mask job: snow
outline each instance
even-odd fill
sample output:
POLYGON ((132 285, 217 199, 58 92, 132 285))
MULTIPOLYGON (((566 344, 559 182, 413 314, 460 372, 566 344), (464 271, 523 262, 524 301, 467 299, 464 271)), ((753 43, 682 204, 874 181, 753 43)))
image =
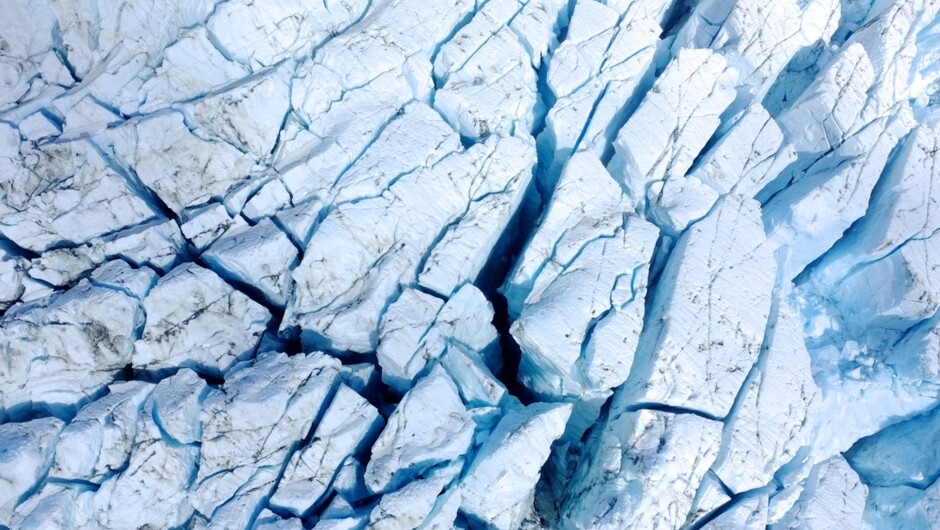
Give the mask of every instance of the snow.
POLYGON ((940 222, 936 181, 940 167, 940 4, 934 0, 503 0, 181 1, 6 0, 0 11, 0 528, 391 529, 650 528, 696 530, 786 528, 916 529, 940 527, 937 439, 940 395, 940 222))

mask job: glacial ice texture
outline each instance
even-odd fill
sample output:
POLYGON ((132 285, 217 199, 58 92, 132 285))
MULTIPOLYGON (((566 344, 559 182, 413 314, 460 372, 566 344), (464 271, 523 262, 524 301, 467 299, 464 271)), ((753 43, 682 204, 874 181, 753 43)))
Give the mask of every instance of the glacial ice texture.
POLYGON ((0 529, 535 530, 940 529, 940 0, 2 0, 0 4, 0 529))

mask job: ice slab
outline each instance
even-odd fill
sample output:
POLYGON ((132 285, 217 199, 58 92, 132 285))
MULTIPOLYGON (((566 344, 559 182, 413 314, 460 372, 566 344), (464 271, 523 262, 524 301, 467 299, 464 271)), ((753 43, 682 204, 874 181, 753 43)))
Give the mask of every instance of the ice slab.
POLYGON ((269 219, 265 219, 254 226, 228 232, 209 247, 202 257, 213 269, 231 279, 251 286, 261 292, 269 303, 282 308, 287 302, 290 284, 290 272, 299 262, 297 249, 286 235, 269 219))
POLYGON ((770 295, 774 282, 775 260, 761 226, 759 205, 754 201, 730 195, 722 199, 705 219, 695 224, 679 238, 661 275, 647 319, 652 325, 644 327, 633 368, 624 390, 626 399, 634 402, 659 404, 695 410, 714 417, 724 417, 728 412, 750 368, 757 359, 770 309, 770 295))
POLYGON ((722 424, 691 414, 674 414, 650 410, 624 411, 617 406, 622 402, 615 396, 610 414, 595 445, 585 453, 566 494, 561 512, 563 528, 600 528, 611 529, 632 526, 647 528, 679 528, 691 508, 694 494, 717 453, 722 424))
POLYGON ((537 403, 520 410, 507 413, 479 449, 459 485, 462 496, 460 510, 465 515, 499 529, 509 529, 518 528, 530 507, 540 468, 548 458, 552 442, 562 435, 571 410, 571 404, 551 404, 537 403), (500 495, 495 499, 491 493, 497 491, 500 495))
POLYGON ((189 263, 176 268, 160 280, 144 301, 147 318, 140 340, 136 342, 133 363, 136 368, 155 370, 180 366, 195 368, 219 375, 252 353, 271 316, 265 308, 231 287, 214 273, 193 263, 189 263))
POLYGON ((9 521, 16 506, 22 501, 24 496, 45 477, 52 463, 56 445, 56 440, 65 423, 56 418, 44 418, 21 423, 6 423, 0 426, 0 489, 0 521, 9 521))
POLYGON ((340 385, 332 401, 314 431, 311 443, 293 454, 270 501, 271 506, 302 517, 321 500, 333 481, 335 475, 345 460, 361 452, 380 430, 383 422, 376 409, 357 393, 345 385, 340 385))
POLYGON ((470 445, 473 433, 473 424, 461 400, 456 387, 443 368, 436 366, 409 391, 389 418, 386 426, 373 445, 365 476, 366 484, 372 492, 392 491, 418 476, 424 471, 438 464, 456 459, 466 453, 470 445))

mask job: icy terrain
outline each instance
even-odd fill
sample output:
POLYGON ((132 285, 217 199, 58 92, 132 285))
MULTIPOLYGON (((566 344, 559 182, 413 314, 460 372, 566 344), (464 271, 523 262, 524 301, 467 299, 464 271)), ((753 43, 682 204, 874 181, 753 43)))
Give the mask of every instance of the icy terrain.
POLYGON ((0 5, 0 529, 449 529, 940 530, 940 0, 1 0, 0 5))

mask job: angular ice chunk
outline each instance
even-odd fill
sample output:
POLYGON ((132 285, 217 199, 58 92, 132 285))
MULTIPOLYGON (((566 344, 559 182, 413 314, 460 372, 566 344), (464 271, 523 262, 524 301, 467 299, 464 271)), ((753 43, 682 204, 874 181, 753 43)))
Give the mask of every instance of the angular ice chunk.
POLYGON ((517 411, 508 412, 479 449, 459 485, 462 497, 460 511, 473 520, 485 521, 487 525, 503 530, 517 529, 531 506, 535 486, 539 478, 540 470, 550 454, 551 444, 563 434, 571 409, 571 404, 558 404, 536 403, 517 411))
POLYGON ((443 46, 434 71, 443 84, 435 93, 434 105, 451 125, 465 137, 477 139, 492 133, 509 133, 516 129, 531 133, 537 100, 537 77, 535 69, 548 42, 542 35, 550 34, 563 3, 558 0, 534 0, 524 3, 513 0, 496 0, 491 4, 487 4, 478 11, 470 22, 458 30, 449 42, 443 46), (533 44, 528 38, 542 42, 538 50, 526 47, 533 44), (515 26, 516 19, 529 33, 519 33, 515 26))
POLYGON ((781 301, 775 319, 769 325, 768 341, 762 362, 756 365, 748 383, 744 386, 738 399, 739 405, 726 420, 721 450, 712 468, 731 492, 738 493, 763 486, 771 482, 776 471, 796 457, 801 448, 811 444, 813 428, 821 399, 820 392, 812 377, 809 355, 804 344, 802 325, 798 314, 781 301))
POLYGON ((382 319, 377 357, 382 370, 383 382, 402 394, 410 388, 413 380, 435 359, 441 356, 449 343, 457 342, 478 355, 490 349, 497 337, 495 328, 491 324, 493 317, 493 308, 482 293, 471 284, 466 284, 445 303, 436 297, 413 289, 407 289, 389 308, 382 319))
POLYGON ((121 259, 106 262, 91 273, 90 282, 96 285, 120 290, 133 297, 142 300, 157 281, 159 276, 149 267, 134 269, 121 259))
POLYGON ((696 156, 719 126, 721 115, 734 99, 737 74, 722 55, 706 50, 682 49, 676 56, 656 82, 624 127, 618 133, 615 144, 616 155, 611 162, 612 173, 622 179, 635 201, 642 201, 647 183, 675 176, 680 178, 691 166, 696 156))
MULTIPOLYGON (((194 123, 198 128, 212 138, 225 142, 260 159, 269 157, 275 146, 281 126, 290 107, 290 69, 285 65, 257 77, 249 77, 239 84, 219 94, 202 98, 192 104, 191 110, 194 123)), ((235 4, 227 4, 220 9, 224 10, 235 4)), ((239 40, 244 39, 245 35, 239 35, 239 40)), ((225 38, 216 34, 216 38, 225 38)))
POLYGON ((302 517, 313 507, 317 506, 331 484, 335 475, 345 460, 360 452, 382 425, 381 417, 376 409, 349 387, 341 384, 320 422, 315 428, 312 441, 309 445, 294 453, 286 467, 277 488, 269 501, 271 506, 302 517))
POLYGON ((442 489, 454 477, 444 474, 436 473, 429 477, 412 481, 395 491, 382 496, 377 506, 371 511, 368 528, 378 530, 396 530, 406 528, 418 528, 425 519, 430 515, 436 500, 442 489))
POLYGON ((522 349, 522 358, 519 369, 519 380, 542 399, 555 400, 570 396, 581 398, 598 391, 604 392, 621 384, 627 379, 643 323, 645 292, 649 266, 658 234, 654 226, 635 216, 622 213, 612 234, 584 243, 575 258, 549 283, 530 293, 520 316, 512 326, 511 333, 522 349))
POLYGON ((222 374, 236 362, 252 352, 271 316, 267 310, 240 292, 233 289, 214 273, 193 263, 189 263, 176 268, 160 280, 144 301, 147 319, 141 338, 137 341, 133 361, 135 367, 145 369, 160 369, 182 366, 201 369, 217 375, 222 374))
POLYGON ((57 418, 44 418, 22 423, 7 423, 0 425, 0 521, 9 521, 17 504, 21 502, 21 497, 46 476, 54 456, 57 437, 65 424, 57 418))
POLYGON ((864 215, 873 189, 881 174, 892 150, 912 127, 910 110, 905 107, 891 116, 879 119, 867 125, 833 151, 813 164, 803 177, 780 192, 764 205, 764 224, 771 238, 786 246, 781 257, 784 278, 792 278, 831 247, 855 221, 864 215))
POLYGON ((110 475, 124 468, 134 446, 137 435, 138 418, 145 400, 151 395, 154 385, 137 380, 110 385, 108 395, 85 406, 59 435, 56 455, 49 476, 55 478, 80 480, 98 483, 110 475))
MULTIPOLYGON (((181 525, 193 515, 193 508, 188 499, 189 490, 199 459, 199 446, 195 443, 182 443, 185 439, 176 440, 166 437, 162 425, 186 426, 181 430, 198 434, 200 427, 199 417, 191 413, 194 404, 197 408, 207 386, 190 371, 184 370, 158 384, 145 404, 137 426, 138 436, 128 464, 119 474, 106 480, 94 494, 94 516, 99 528, 110 529, 153 527, 164 528, 181 525), (181 409, 170 410, 167 401, 189 404, 181 409)), ((199 442, 198 437, 190 442, 199 442)))
POLYGON ((129 185, 124 176, 116 172, 91 144, 86 141, 47 144, 39 148, 20 147, 17 135, 11 131, 14 139, 7 138, 6 126, 0 124, 0 192, 5 198, 0 205, 0 233, 22 247, 37 252, 65 243, 78 245, 98 236, 140 223, 157 216, 156 211, 129 185))
POLYGON ((201 251, 206 248, 224 234, 249 226, 240 215, 230 216, 222 203, 213 203, 206 206, 187 210, 183 213, 181 226, 182 232, 189 241, 195 246, 196 250, 201 251))
POLYGON ((405 396, 389 418, 386 426, 372 447, 371 458, 366 469, 365 480, 370 490, 375 493, 393 490, 417 476, 423 471, 442 462, 453 460, 465 454, 470 445, 474 429, 473 424, 453 382, 441 367, 435 366, 429 375, 419 381, 405 396))
POLYGON ((774 530, 806 528, 808 525, 829 528, 865 528, 863 517, 868 489, 860 480, 856 473, 840 454, 814 466, 808 478, 801 496, 794 506, 780 522, 770 527, 774 530))
POLYGON ((0 362, 0 410, 38 405, 71 407, 83 399, 92 396, 113 380, 114 376, 131 361, 136 331, 143 321, 144 313, 138 300, 118 290, 97 286, 84 280, 70 290, 58 293, 49 299, 20 306, 6 313, 0 323, 0 342, 3 346, 0 362))
POLYGON ((20 256, 19 253, 4 241, 0 241, 0 310, 5 310, 11 305, 18 300, 23 293, 25 289, 23 285, 24 276, 29 265, 28 260, 20 256))
POLYGON ((695 176, 721 193, 735 192, 748 197, 753 197, 778 176, 785 167, 795 160, 796 155, 791 146, 784 147, 784 136, 778 124, 762 105, 756 103, 751 106, 736 120, 729 127, 702 156, 693 172, 695 176))
POLYGON ((271 353, 262 356, 253 365, 240 367, 229 375, 222 390, 211 392, 202 406, 203 435, 198 470, 189 498, 195 508, 204 516, 213 517, 217 511, 229 510, 227 518, 228 524, 246 523, 263 497, 269 495, 284 464, 297 443, 306 436, 337 381, 339 362, 320 353, 292 356, 271 353))
POLYGON ((874 79, 872 64, 863 46, 854 44, 842 48, 838 55, 792 105, 777 118, 798 153, 824 153, 841 145, 847 137, 859 130, 865 124, 860 115, 874 79))
POLYGON ((774 283, 775 260, 761 226, 759 205, 753 200, 729 195, 722 198, 708 216, 694 225, 679 238, 660 277, 647 320, 650 324, 643 329, 632 371, 624 389, 627 401, 660 404, 697 410, 714 417, 724 417, 728 412, 751 366, 757 359, 770 309, 771 293, 774 283))
POLYGON ((717 453, 722 424, 691 414, 674 414, 644 409, 632 412, 623 411, 619 406, 623 402, 614 397, 611 413, 595 446, 584 454, 567 493, 561 514, 563 528, 599 528, 610 529, 631 527, 642 528, 679 528, 691 508, 694 494, 717 453))
POLYGON ((152 416, 160 430, 162 436, 167 443, 190 444, 201 441, 202 429, 200 414, 200 407, 209 390, 208 385, 194 371, 183 368, 174 375, 161 381, 152 392, 152 416))
POLYGON ((647 201, 649 205, 648 217, 661 228, 665 234, 675 236, 685 231, 689 225, 705 217, 719 198, 719 193, 704 183, 697 176, 691 175, 683 178, 672 177, 665 180, 651 183, 647 190, 647 201))
POLYGON ((299 262, 297 251, 290 239, 269 219, 265 219, 254 226, 235 231, 230 231, 214 243, 202 256, 206 263, 225 276, 258 289, 271 304, 282 307, 287 303, 290 283, 290 272, 299 262))
POLYGON ((107 133, 118 159, 125 164, 174 212, 179 214, 188 206, 197 205, 222 196, 248 175, 255 160, 249 155, 224 142, 204 139, 194 134, 186 125, 183 115, 177 112, 157 115, 139 122, 134 122, 112 129, 107 133))
POLYGON ((611 238, 623 223, 623 215, 633 210, 631 202, 597 157, 588 153, 580 153, 572 156, 565 166, 538 227, 527 243, 502 289, 506 296, 510 313, 516 319, 521 312, 523 305, 536 283, 547 285, 578 255, 587 243, 603 237, 611 238))
POLYGON ((429 169, 421 169, 403 176, 388 190, 378 197, 339 206, 329 214, 312 237, 300 265, 293 272, 294 292, 281 325, 282 330, 299 327, 303 344, 327 346, 340 351, 368 352, 375 350, 381 316, 389 302, 402 286, 413 283, 429 249, 450 224, 460 220, 473 201, 508 188, 514 180, 528 180, 531 175, 536 152, 529 137, 491 137, 485 142, 479 143, 461 153, 450 155, 429 169), (427 196, 435 196, 433 203, 427 201, 427 196), (334 252, 339 247, 345 248, 343 253, 334 252), (368 238, 359 237, 364 233, 371 234, 368 238))
POLYGON ((858 472, 868 485, 883 486, 897 486, 904 485, 925 488, 940 477, 940 407, 930 412, 888 427, 880 432, 859 441, 846 453, 846 457, 852 468, 858 472))
POLYGON ((569 153, 583 150, 593 153, 597 158, 604 156, 631 108, 634 96, 640 93, 638 89, 652 73, 650 69, 662 29, 657 22, 642 14, 639 8, 627 14, 617 12, 614 2, 601 3, 590 0, 576 2, 566 37, 548 61, 547 83, 557 99, 547 114, 545 133, 540 135, 539 142, 551 150, 555 165, 563 165, 569 153))
POLYGON ((254 222, 259 222, 264 218, 273 216, 278 210, 291 206, 290 194, 279 178, 271 178, 255 192, 245 204, 241 213, 248 219, 254 222))
POLYGON ((245 66, 227 59, 213 43, 206 26, 198 26, 183 33, 178 40, 170 45, 163 51, 161 64, 155 68, 155 75, 142 84, 139 90, 142 94, 140 106, 141 111, 147 113, 170 105, 175 102, 194 99, 214 89, 248 75, 249 71, 245 66))
POLYGON ((338 203, 359 200, 380 195, 399 178, 420 168, 430 167, 449 154, 461 149, 459 136, 441 117, 434 109, 421 102, 413 102, 404 107, 400 115, 388 124, 369 147, 335 182, 324 183, 331 186, 326 198, 338 203))
POLYGON ((94 509, 92 504, 94 491, 85 486, 75 485, 64 486, 53 484, 47 484, 43 489, 30 497, 18 506, 14 515, 10 521, 10 527, 20 530, 46 530, 52 528, 67 528, 79 530, 94 529, 94 509))
POLYGON ((728 58, 730 64, 739 71, 745 90, 756 100, 762 99, 781 71, 799 50, 820 40, 827 41, 834 31, 839 20, 839 7, 836 0, 825 0, 821 2, 774 1, 768 0, 740 0, 734 1, 708 0, 697 4, 693 13, 682 27, 673 44, 674 50, 684 47, 708 47, 728 58))

